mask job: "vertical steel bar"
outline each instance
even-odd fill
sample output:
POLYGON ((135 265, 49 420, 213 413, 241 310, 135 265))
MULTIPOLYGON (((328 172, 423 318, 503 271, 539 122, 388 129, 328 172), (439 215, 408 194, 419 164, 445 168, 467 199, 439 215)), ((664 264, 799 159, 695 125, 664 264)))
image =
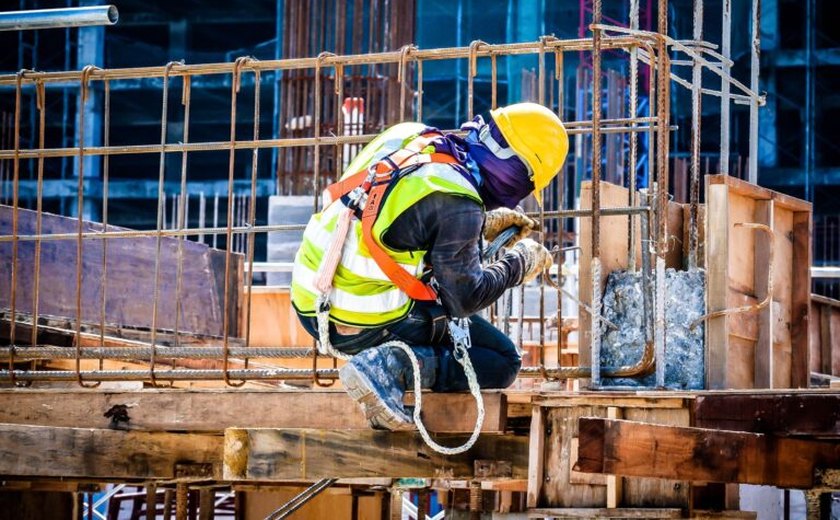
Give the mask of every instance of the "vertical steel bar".
POLYGON ((467 81, 468 85, 467 104, 467 110, 468 112, 467 119, 471 121, 474 116, 474 80, 477 73, 477 68, 476 64, 477 58, 476 54, 480 46, 485 43, 480 40, 473 40, 469 47, 468 66, 467 81))
POLYGON ((418 59, 417 62, 418 79, 417 106, 417 120, 422 122, 423 114, 423 95, 424 91, 423 74, 423 61, 418 59))
MULTIPOLYGON (((638 48, 634 45, 630 50, 629 106, 628 110, 631 121, 630 125, 631 129, 636 127, 635 119, 638 111, 638 48)), ((628 169, 629 205, 632 207, 636 205, 637 193, 637 178, 638 136, 634 130, 629 133, 629 162, 628 169)), ((636 269, 636 250, 637 234, 635 217, 629 215, 628 220, 629 231, 628 236, 628 269, 633 273, 636 269)), ((630 0, 629 24, 632 30, 639 30, 639 0, 630 0)))
POLYGON ((230 139, 231 147, 229 155, 228 184, 227 222, 225 253, 223 323, 223 378, 226 385, 236 387, 244 386, 245 380, 235 383, 230 380, 229 369, 230 302, 232 246, 233 236, 232 231, 234 215, 234 186, 235 156, 236 128, 237 96, 240 89, 242 68, 250 58, 240 56, 235 62, 232 75, 231 88, 230 131, 230 139))
MULTIPOLYGON (((344 66, 338 63, 335 67, 335 83, 336 105, 335 113, 336 123, 336 135, 340 136, 344 135, 344 119, 342 110, 344 95, 344 66)), ((335 180, 338 181, 342 175, 344 156, 343 158, 344 146, 340 144, 335 144, 335 180)))
POLYGON ((597 388, 600 384, 601 316, 601 272, 600 249, 600 191, 601 169, 601 54, 601 30, 594 26, 601 23, 602 11, 602 0, 594 0, 592 20, 593 45, 592 58, 593 77, 592 86, 592 176, 591 187, 592 191, 591 244, 591 271, 592 295, 591 338, 591 385, 597 388))
POLYGON ((166 209, 165 186, 166 155, 163 148, 167 142, 168 118, 169 78, 172 69, 178 62, 168 62, 164 70, 162 92, 161 133, 161 150, 159 160, 158 199, 158 210, 156 229, 155 270, 154 268, 152 319, 150 335, 150 342, 153 348, 149 359, 150 381, 154 388, 158 386, 155 375, 156 353, 156 342, 160 280, 160 268, 163 237, 162 232, 165 225, 164 221, 166 209))
MULTIPOLYGON (((249 268, 246 280, 246 314, 244 322, 245 329, 244 334, 246 348, 250 346, 252 303, 253 271, 256 236, 252 233, 248 233, 245 237, 247 241, 247 264, 249 268)), ((256 224, 256 207, 259 148, 254 148, 252 152, 252 164, 250 194, 247 221, 248 228, 253 228, 256 224)), ((254 105, 253 140, 258 142, 260 135, 259 129, 260 121, 260 93, 261 77, 259 69, 254 69, 254 105)), ((248 368, 249 359, 244 359, 244 368, 248 368)))
MULTIPOLYGON (((545 283, 539 283, 539 364, 540 370, 544 378, 546 378, 545 365, 545 350, 546 346, 545 337, 545 283)), ((541 105, 545 105, 545 89, 546 77, 545 54, 546 43, 547 37, 543 36, 540 39, 540 43, 538 55, 538 100, 541 105)), ((539 221, 542 238, 541 243, 546 243, 544 207, 545 198, 541 197, 541 202, 539 205, 539 221)), ((544 195, 545 190, 543 188, 541 195, 544 195)), ((547 272, 541 276, 549 276, 547 272)))
POLYGON ((491 53, 490 57, 491 63, 491 109, 497 108, 497 92, 498 88, 497 75, 497 57, 495 53, 491 53))
POLYGON ((399 111, 398 121, 401 122, 405 121, 405 109, 406 93, 407 89, 406 85, 406 81, 408 62, 408 56, 414 47, 411 45, 406 45, 401 48, 398 66, 397 82, 400 90, 399 111))
MULTIPOLYGON (((180 336, 179 332, 180 318, 183 311, 182 299, 183 283, 183 246, 184 236, 178 236, 175 312, 175 324, 174 333, 176 346, 180 346, 180 336)), ((177 228, 182 230, 188 227, 186 204, 188 193, 187 188, 188 152, 184 149, 181 160, 180 198, 182 210, 179 212, 177 228)), ((189 134, 191 99, 191 76, 187 75, 183 77, 181 102, 184 108, 182 142, 185 144, 189 142, 189 134)))
MULTIPOLYGON (((564 241, 564 235, 565 223, 563 219, 559 219, 556 223, 557 227, 557 246, 559 250, 556 261, 558 282, 556 290, 557 306, 556 313, 557 327, 556 350, 556 366, 563 366, 562 360, 563 340, 563 298, 562 289, 564 281, 563 276, 563 266, 565 262, 564 241)), ((562 121, 564 117, 564 53, 559 49, 555 49, 555 78, 558 82, 557 102, 557 115, 562 121)), ((562 211, 565 207, 566 187, 566 168, 563 164, 558 175, 558 190, 557 209, 562 211)))
MULTIPOLYGON (((100 284, 101 288, 100 315, 100 347, 105 347, 105 334, 107 303, 107 250, 108 240, 103 238, 102 243, 102 271, 100 284)), ((102 205, 102 225, 103 231, 107 232, 108 228, 109 177, 110 157, 106 154, 103 158, 103 182, 102 205)), ((110 144, 111 93, 109 80, 104 80, 104 100, 103 145, 107 148, 110 144)), ((104 366, 104 359, 100 356, 99 363, 99 369, 102 370, 104 366)))
POLYGON ((730 84, 728 80, 731 69, 729 62, 731 55, 731 33, 732 11, 732 0, 722 0, 722 20, 721 53, 723 57, 721 64, 724 69, 725 75, 721 79, 721 127, 720 150, 720 161, 719 170, 721 174, 728 175, 730 171, 729 165, 730 145, 730 84))
POLYGON ((815 59, 814 55, 815 49, 815 39, 813 27, 813 21, 816 14, 816 0, 806 0, 805 30, 806 34, 806 61, 805 126, 805 166, 805 199, 813 202, 813 181, 815 161, 815 151, 814 147, 815 141, 814 125, 815 121, 815 88, 816 80, 815 59))
POLYGON ((76 312, 75 349, 76 357, 75 362, 76 380, 79 385, 86 388, 91 388, 99 386, 99 382, 88 385, 84 383, 81 373, 81 348, 82 293, 83 243, 84 219, 84 153, 85 143, 84 138, 85 112, 84 108, 87 100, 90 74, 97 68, 91 65, 86 65, 81 73, 80 86, 79 120, 78 181, 78 206, 77 210, 78 222, 76 275, 76 312))
MULTIPOLYGON (((34 279, 32 311, 33 318, 30 344, 34 347, 37 343, 40 296, 39 298, 40 286, 41 243, 43 204, 43 188, 44 160, 43 155, 39 155, 37 165, 36 227, 35 231, 36 237, 34 248, 34 279)), ((36 88, 37 107, 39 111, 39 139, 38 144, 39 150, 45 150, 46 110, 45 87, 43 82, 37 81, 36 88)), ((12 324, 15 320, 12 313, 12 324)))
MULTIPOLYGON (((12 248, 11 271, 10 304, 10 343, 13 347, 16 342, 16 323, 17 319, 16 312, 17 261, 18 251, 18 215, 19 193, 20 147, 20 129, 22 82, 25 71, 21 70, 17 73, 15 93, 15 107, 13 127, 14 135, 14 151, 12 185, 12 248)), ((10 354, 9 363, 10 374, 14 372, 14 356, 10 354)), ((15 376, 11 377, 11 384, 16 385, 15 376)))
MULTIPOLYGON (((760 54, 761 33, 760 29, 761 11, 761 0, 752 0, 752 5, 751 9, 752 19, 751 56, 750 65, 750 89, 758 94, 759 88, 760 54)), ((759 107, 759 102, 756 98, 752 98, 750 104, 749 149, 748 181, 754 184, 758 184, 758 145, 759 119, 758 115, 759 107)))
MULTIPOLYGON (((701 131, 702 101, 701 93, 702 85, 702 65, 694 59, 692 75, 692 102, 691 155, 689 223, 688 264, 689 269, 697 269, 698 239, 698 216, 700 173, 701 131)), ((693 21, 693 41, 701 41, 703 37, 703 15, 704 9, 703 0, 694 0, 693 21)))

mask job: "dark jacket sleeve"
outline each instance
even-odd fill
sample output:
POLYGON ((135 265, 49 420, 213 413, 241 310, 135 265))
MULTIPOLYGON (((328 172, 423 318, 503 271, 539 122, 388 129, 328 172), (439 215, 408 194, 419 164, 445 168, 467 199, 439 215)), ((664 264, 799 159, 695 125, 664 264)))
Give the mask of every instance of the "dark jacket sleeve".
POLYGON ((397 218, 383 237, 384 242, 390 247, 400 250, 428 250, 426 261, 432 265, 433 273, 439 287, 441 300, 450 315, 457 317, 469 316, 493 303, 509 288, 514 286, 522 279, 522 258, 516 254, 506 254, 498 261, 484 268, 480 261, 480 240, 484 217, 482 207, 474 201, 463 197, 439 193, 435 193, 423 199, 397 218))

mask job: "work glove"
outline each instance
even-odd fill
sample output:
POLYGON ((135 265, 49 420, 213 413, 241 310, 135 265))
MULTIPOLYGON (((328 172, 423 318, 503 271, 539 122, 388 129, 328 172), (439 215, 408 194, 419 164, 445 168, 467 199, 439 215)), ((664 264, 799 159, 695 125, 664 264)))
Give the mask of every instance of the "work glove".
POLYGON ((535 229, 539 227, 539 223, 535 220, 528 217, 523 213, 510 209, 502 207, 488 212, 486 214, 484 229, 484 234, 485 238, 488 242, 492 242, 502 231, 512 226, 516 226, 520 228, 520 232, 511 239, 505 246, 509 246, 521 240, 526 237, 535 229))
POLYGON ((551 254, 548 249, 541 244, 529 238, 524 238, 513 246, 511 252, 517 254, 522 258, 523 268, 523 276, 520 284, 527 283, 534 279, 541 273, 552 265, 553 261, 551 254))

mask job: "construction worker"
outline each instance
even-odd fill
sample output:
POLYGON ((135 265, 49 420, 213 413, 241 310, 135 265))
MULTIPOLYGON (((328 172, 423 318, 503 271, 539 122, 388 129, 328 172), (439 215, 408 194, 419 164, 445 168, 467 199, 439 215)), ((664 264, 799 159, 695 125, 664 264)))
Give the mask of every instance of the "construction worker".
POLYGON ((386 131, 364 148, 349 166, 341 181, 327 190, 324 210, 311 217, 295 260, 292 282, 292 302, 306 331, 319 340, 319 310, 334 350, 355 356, 340 370, 340 378, 347 392, 361 404, 374 428, 411 429, 414 425, 402 402, 405 389, 414 387, 414 374, 408 357, 400 348, 379 345, 396 339, 410 345, 419 362, 422 387, 441 392, 466 390, 465 370, 453 358, 453 341, 448 330, 449 319, 469 317, 470 358, 481 388, 506 388, 514 382, 522 362, 513 341, 476 313, 493 303, 508 289, 532 280, 553 262, 545 246, 527 237, 539 223, 513 208, 532 191, 537 198, 561 168, 568 150, 568 136, 559 118, 550 110, 535 103, 520 103, 492 110, 486 123, 480 115, 462 127, 467 137, 441 133, 420 123, 402 123, 386 131), (317 279, 334 238, 342 210, 353 216, 346 238, 339 249, 338 267, 326 274, 331 287, 318 289, 317 279), (485 267, 481 263, 482 234, 487 242, 512 225, 519 229, 502 257, 485 267))

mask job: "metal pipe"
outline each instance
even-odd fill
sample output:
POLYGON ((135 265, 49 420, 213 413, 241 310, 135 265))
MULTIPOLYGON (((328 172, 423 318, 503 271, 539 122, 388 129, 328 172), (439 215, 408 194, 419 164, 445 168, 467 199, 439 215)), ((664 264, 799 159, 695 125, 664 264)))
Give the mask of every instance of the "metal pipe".
POLYGON ((92 26, 113 25, 117 23, 119 16, 116 6, 112 5, 97 6, 17 11, 0 12, 0 31, 14 31, 92 26))
MULTIPOLYGON (((721 174, 728 175, 729 171, 730 135, 730 86, 729 82, 722 78, 721 95, 721 128, 719 170, 721 174)), ((732 0, 723 0, 722 4, 722 56, 728 61, 731 55, 731 20, 732 0)), ((725 65, 727 70, 727 76, 730 65, 725 65)))
MULTIPOLYGON (((759 85, 760 53, 760 46, 761 34, 760 30, 761 0, 752 0, 752 30, 750 72, 751 70, 750 89, 754 92, 758 93, 759 85)), ((758 181, 758 143, 759 121, 758 113, 759 105, 759 101, 754 98, 750 104, 749 137, 749 150, 748 181, 756 185, 758 181)))
POLYGON ((333 478, 327 478, 320 480, 299 494, 294 497, 288 502, 267 516, 265 520, 281 520, 286 518, 337 481, 339 479, 333 478))

